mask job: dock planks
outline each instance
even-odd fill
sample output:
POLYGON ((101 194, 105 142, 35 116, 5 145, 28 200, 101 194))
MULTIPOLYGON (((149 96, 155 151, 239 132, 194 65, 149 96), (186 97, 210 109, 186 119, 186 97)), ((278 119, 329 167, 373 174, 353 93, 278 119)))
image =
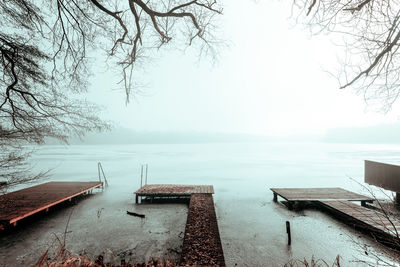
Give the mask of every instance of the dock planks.
POLYGON ((225 262, 218 227, 212 194, 202 194, 196 193, 191 196, 186 227, 185 232, 181 257, 180 265, 187 266, 225 266, 225 262))
POLYGON ((333 200, 338 200, 361 201, 373 201, 373 199, 350 191, 340 188, 271 188, 270 190, 275 194, 280 196, 288 201, 310 201, 333 200))
POLYGON ((4 225, 11 224, 16 225, 17 221, 27 217, 65 201, 70 200, 76 196, 84 194, 93 189, 102 186, 102 182, 50 182, 42 184, 9 193, 0 196, 0 223, 4 225))
POLYGON ((398 238, 398 231, 400 231, 400 221, 393 218, 389 218, 384 214, 380 212, 360 206, 354 203, 347 201, 319 201, 324 206, 330 209, 344 217, 353 221, 360 227, 372 232, 384 232, 384 233, 398 238))
POLYGON ((214 190, 212 185, 187 185, 165 184, 150 184, 142 187, 135 192, 136 196, 136 203, 138 203, 138 197, 158 197, 162 198, 181 197, 181 196, 190 198, 188 214, 180 263, 181 266, 225 266, 224 256, 219 233, 213 198, 214 190))
POLYGON ((190 185, 168 184, 149 184, 142 187, 135 192, 136 195, 150 196, 151 195, 189 195, 199 193, 210 194, 214 194, 214 190, 212 185, 190 185))
POLYGON ((400 221, 395 219, 390 218, 386 215, 376 210, 365 207, 365 203, 374 201, 374 199, 339 188, 271 188, 274 194, 274 201, 277 201, 277 195, 287 200, 289 209, 293 208, 293 203, 304 201, 309 201, 324 208, 326 210, 338 217, 344 222, 368 233, 375 239, 391 247, 400 248, 400 242, 398 230, 400 232, 400 221), (361 206, 352 202, 353 201, 361 201, 361 206))

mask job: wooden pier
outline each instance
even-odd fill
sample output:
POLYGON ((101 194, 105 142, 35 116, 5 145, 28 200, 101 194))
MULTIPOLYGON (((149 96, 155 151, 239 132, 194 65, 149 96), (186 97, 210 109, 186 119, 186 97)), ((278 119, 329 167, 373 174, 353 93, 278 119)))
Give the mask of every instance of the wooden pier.
POLYGON ((358 205, 349 201, 320 201, 319 204, 331 213, 346 223, 366 233, 382 243, 391 247, 398 249, 400 248, 400 241, 399 237, 400 233, 400 222, 399 220, 381 212, 379 210, 375 210, 358 205))
POLYGON ((225 266, 225 262, 219 232, 212 194, 200 194, 196 193, 191 196, 183 244, 180 265, 187 266, 225 266))
POLYGON ((214 194, 213 186, 209 185, 184 185, 153 184, 149 185, 145 185, 135 192, 136 196, 136 203, 138 203, 138 197, 161 198, 173 198, 186 197, 190 199, 188 214, 180 262, 180 266, 225 266, 225 262, 219 232, 212 194, 214 194))
POLYGON ((393 218, 390 218, 384 214, 376 210, 375 210, 360 206, 354 203, 347 201, 321 201, 320 203, 324 206, 341 215, 348 217, 348 218, 356 221, 360 224, 364 224, 365 228, 371 231, 383 231, 388 234, 397 237, 399 235, 397 231, 400 231, 400 221, 393 218))
POLYGON ((301 202, 324 201, 334 200, 337 201, 341 200, 352 201, 360 201, 362 206, 365 206, 366 202, 371 203, 375 200, 373 199, 341 188, 270 188, 271 192, 272 190, 274 195, 273 201, 278 202, 278 195, 284 199, 288 202, 288 208, 292 209, 295 204, 301 202))
POLYGON ((186 197, 190 198, 192 194, 214 194, 213 186, 209 185, 188 185, 166 184, 147 184, 142 187, 135 192, 136 198, 136 204, 139 200, 139 197, 162 198, 173 198, 186 197))
POLYGON ((5 194, 0 196, 0 225, 6 226, 11 225, 16 226, 17 222, 22 219, 44 210, 48 211, 49 208, 65 201, 70 201, 75 197, 85 194, 94 189, 102 186, 103 182, 50 182, 34 186, 24 189, 5 194))
POLYGON ((292 209, 295 202, 308 201, 322 208, 349 225, 365 232, 370 235, 375 239, 391 247, 400 248, 400 221, 394 218, 390 218, 388 214, 384 214, 378 210, 365 207, 366 202, 373 202, 374 199, 339 188, 271 188, 274 194, 274 201, 276 202, 279 195, 288 202, 288 208, 292 209), (354 203, 356 201, 361 201, 361 205, 354 203))

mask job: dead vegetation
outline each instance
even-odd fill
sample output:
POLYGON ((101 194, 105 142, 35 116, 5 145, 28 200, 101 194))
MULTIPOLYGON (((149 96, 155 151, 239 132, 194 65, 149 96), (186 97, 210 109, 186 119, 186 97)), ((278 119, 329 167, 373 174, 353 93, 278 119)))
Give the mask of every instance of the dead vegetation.
POLYGON ((292 260, 285 264, 284 267, 332 267, 338 267, 342 266, 340 262, 340 256, 338 255, 333 263, 334 264, 328 264, 325 260, 319 259, 315 259, 313 256, 310 261, 306 260, 307 259, 299 260, 292 260))
POLYGON ((58 245, 58 249, 52 250, 54 244, 47 249, 42 255, 39 260, 34 266, 37 267, 106 267, 104 266, 111 267, 169 267, 178 266, 177 261, 171 258, 167 259, 152 258, 146 262, 140 263, 135 263, 127 262, 122 259, 120 263, 116 263, 115 260, 111 262, 106 262, 103 255, 100 255, 95 258, 87 254, 80 255, 76 255, 68 250, 65 246, 65 240, 63 241, 56 235, 56 242, 58 245))
POLYGON ((180 264, 186 266, 225 266, 225 262, 219 233, 212 194, 192 194, 190 202, 187 222, 186 227, 180 264))

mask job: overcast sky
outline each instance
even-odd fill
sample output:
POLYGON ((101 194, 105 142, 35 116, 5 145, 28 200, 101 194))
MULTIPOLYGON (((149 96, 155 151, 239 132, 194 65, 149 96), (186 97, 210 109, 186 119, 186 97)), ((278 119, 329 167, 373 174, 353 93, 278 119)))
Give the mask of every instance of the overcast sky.
POLYGON ((204 59, 199 62, 195 53, 190 50, 156 54, 151 62, 142 66, 147 70, 140 81, 147 84, 143 89, 147 96, 138 96, 126 106, 124 93, 116 83, 121 77, 110 71, 104 72, 101 67, 96 68, 91 84, 89 98, 107 107, 106 118, 115 121, 117 125, 140 131, 194 131, 248 133, 282 135, 292 134, 323 133, 329 128, 372 125, 398 122, 399 108, 386 115, 374 112, 372 108, 367 108, 361 96, 357 96, 350 90, 340 90, 336 80, 323 71, 328 70, 334 73, 338 68, 337 49, 325 35, 310 38, 309 34, 301 24, 293 28, 294 21, 290 19, 290 5, 269 0, 256 2, 250 1, 226 1, 220 27, 229 46, 221 51, 218 61, 213 65, 211 60, 204 59))

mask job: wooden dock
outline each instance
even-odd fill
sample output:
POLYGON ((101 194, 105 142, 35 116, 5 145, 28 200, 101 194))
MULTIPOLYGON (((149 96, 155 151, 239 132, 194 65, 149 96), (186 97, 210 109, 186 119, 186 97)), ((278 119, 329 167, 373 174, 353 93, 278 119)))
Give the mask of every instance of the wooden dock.
POLYGON ((214 194, 214 190, 212 185, 189 185, 167 184, 149 184, 143 186, 134 193, 136 196, 136 204, 139 200, 139 197, 162 198, 190 197, 193 194, 214 194))
POLYGON ((392 247, 400 248, 400 241, 399 237, 400 233, 400 221, 385 214, 377 210, 370 209, 356 204, 349 201, 319 201, 320 204, 331 213, 340 218, 346 223, 363 231, 370 235, 375 239, 383 243, 392 247))
POLYGON ((392 247, 400 248, 400 221, 394 218, 389 218, 389 216, 377 210, 365 207, 366 202, 373 202, 374 199, 339 188, 271 188, 274 194, 274 201, 276 202, 279 195, 288 202, 288 208, 292 209, 295 202, 308 201, 320 207, 339 218, 344 222, 367 233, 377 240, 392 247), (356 201, 361 201, 361 205, 354 203, 356 201))
POLYGON ((351 202, 347 201, 321 201, 320 203, 326 207, 342 214, 341 215, 348 217, 356 221, 361 224, 364 224, 366 229, 370 230, 379 230, 396 237, 399 235, 397 231, 400 231, 400 221, 393 218, 389 218, 384 214, 378 211, 363 207, 351 202))
POLYGON ((191 196, 183 244, 180 265, 185 266, 225 266, 225 262, 219 232, 212 194, 200 194, 196 193, 191 196))
POLYGON ((65 201, 70 201, 75 197, 85 194, 94 189, 102 186, 103 182, 50 182, 9 193, 0 196, 0 224, 6 226, 11 224, 16 225, 18 221, 32 215, 44 210, 48 211, 49 208, 65 201))
POLYGON ((212 185, 187 185, 165 184, 152 184, 150 185, 145 185, 135 192, 136 196, 136 203, 138 203, 138 197, 163 198, 168 198, 185 197, 190 198, 188 216, 186 225, 180 264, 182 266, 225 266, 224 256, 220 238, 216 214, 215 211, 213 198, 214 190, 212 185))
POLYGON ((361 201, 361 203, 364 207, 367 202, 370 203, 374 201, 374 199, 340 188, 270 188, 271 192, 272 190, 274 195, 273 201, 278 202, 278 195, 287 201, 289 209, 292 209, 294 204, 299 202, 312 201, 326 201, 333 200, 337 201, 341 200, 352 201, 361 201))

